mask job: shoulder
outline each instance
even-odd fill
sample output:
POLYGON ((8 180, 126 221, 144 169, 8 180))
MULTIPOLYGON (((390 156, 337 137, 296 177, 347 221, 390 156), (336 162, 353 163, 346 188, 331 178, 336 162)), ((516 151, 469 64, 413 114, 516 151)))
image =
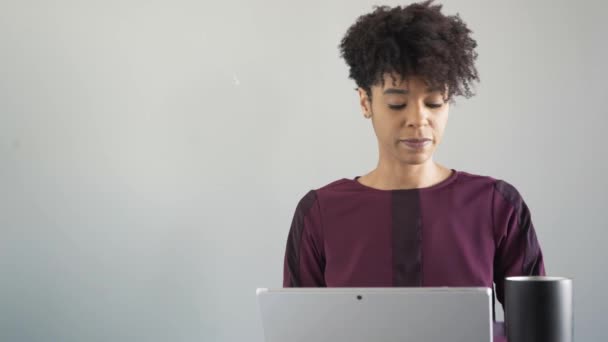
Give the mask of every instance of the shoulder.
POLYGON ((500 205, 512 208, 518 210, 525 204, 522 195, 515 185, 506 180, 488 176, 478 175, 461 171, 460 170, 461 177, 459 177, 461 182, 469 186, 482 186, 492 193, 493 201, 495 205, 500 205))
POLYGON ((345 191, 349 188, 352 188, 352 184, 350 184, 350 179, 342 178, 331 182, 320 187, 315 188, 311 189, 303 195, 300 199, 298 203, 298 208, 304 210, 308 209, 316 202, 317 202, 320 196, 324 196, 328 194, 345 191))
POLYGON ((335 195, 346 194, 363 191, 361 186, 356 180, 352 179, 345 178, 341 178, 330 182, 326 184, 309 191, 310 196, 321 197, 325 197, 335 195))
POLYGON ((516 209, 521 208, 524 203, 520 191, 510 182, 506 180, 486 175, 481 175, 463 171, 459 171, 459 176, 455 185, 462 191, 468 194, 484 194, 484 197, 493 199, 494 205, 499 205, 516 209))
POLYGON ((298 202, 298 208, 303 211, 308 211, 312 206, 316 205, 320 202, 326 203, 329 200, 338 198, 343 200, 352 195, 357 193, 361 193, 362 187, 358 185, 356 180, 345 178, 334 180, 319 187, 313 188, 304 194, 298 202))
POLYGON ((491 176, 476 174, 470 172, 462 171, 458 171, 458 177, 456 182, 459 186, 480 187, 492 188, 497 180, 491 176))
POLYGON ((463 185, 474 186, 483 186, 487 187, 492 191, 498 193, 506 198, 514 200, 521 197, 520 193, 514 185, 505 180, 485 175, 480 175, 467 172, 463 171, 458 171, 459 175, 458 179, 459 183, 463 185))
POLYGON ((522 205, 523 199, 520 193, 515 186, 508 182, 504 180, 497 180, 495 184, 495 189, 496 195, 501 196, 508 204, 517 209, 522 205))
POLYGON ((473 174, 461 171, 460 183, 465 185, 460 191, 465 192, 467 196, 471 196, 483 194, 482 197, 489 201, 491 207, 493 219, 496 222, 503 220, 507 220, 512 215, 517 215, 519 222, 527 218, 520 215, 529 215, 529 209, 520 192, 513 184, 506 180, 489 176, 485 176, 473 174))

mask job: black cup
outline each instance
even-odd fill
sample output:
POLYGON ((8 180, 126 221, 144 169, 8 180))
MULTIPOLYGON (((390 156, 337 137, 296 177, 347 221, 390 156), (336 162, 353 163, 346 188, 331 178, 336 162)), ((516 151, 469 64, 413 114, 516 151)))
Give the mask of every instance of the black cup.
POLYGON ((560 277, 536 276, 524 276, 522 277, 507 277, 505 283, 505 319, 507 338, 509 342, 573 342, 573 288, 571 279, 560 277))

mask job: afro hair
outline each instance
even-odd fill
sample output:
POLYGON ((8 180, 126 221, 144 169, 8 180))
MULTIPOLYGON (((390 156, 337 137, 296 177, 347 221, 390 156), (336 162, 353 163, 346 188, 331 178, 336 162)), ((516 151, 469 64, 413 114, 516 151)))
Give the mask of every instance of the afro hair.
POLYGON ((446 100, 453 100, 453 96, 461 95, 468 98, 474 95, 471 89, 472 81, 479 81, 479 76, 474 64, 477 54, 474 49, 478 44, 470 37, 471 31, 457 14, 453 16, 446 16, 441 13, 441 5, 435 5, 432 0, 428 0, 420 3, 414 3, 404 7, 374 6, 372 12, 359 17, 347 31, 339 45, 341 57, 344 58, 350 69, 349 76, 356 82, 357 86, 363 88, 371 99, 371 86, 384 83, 384 74, 389 73, 395 83, 394 73, 405 79, 410 76, 420 76, 431 86, 441 90, 443 94, 447 94, 446 100))

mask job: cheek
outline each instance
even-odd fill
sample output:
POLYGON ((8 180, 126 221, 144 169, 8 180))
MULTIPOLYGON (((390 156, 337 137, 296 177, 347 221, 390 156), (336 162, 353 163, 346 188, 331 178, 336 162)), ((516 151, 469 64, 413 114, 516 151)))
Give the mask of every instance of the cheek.
POLYGON ((389 137, 392 133, 391 127, 384 122, 382 121, 377 121, 375 122, 374 123, 374 130, 376 134, 377 137, 381 140, 385 140, 389 138, 389 137))
POLYGON ((395 127, 395 123, 391 118, 391 117, 386 115, 386 113, 382 113, 378 112, 374 112, 374 116, 372 119, 373 126, 378 135, 385 136, 389 134, 393 134, 395 127))
POLYGON ((440 122, 435 122, 434 125, 433 129, 435 138, 437 140, 436 142, 437 144, 441 142, 445 131, 446 123, 447 122, 444 121, 440 122))
POLYGON ((446 127, 448 116, 447 118, 447 113, 443 113, 439 115, 434 122, 435 131, 441 134, 443 133, 446 127))

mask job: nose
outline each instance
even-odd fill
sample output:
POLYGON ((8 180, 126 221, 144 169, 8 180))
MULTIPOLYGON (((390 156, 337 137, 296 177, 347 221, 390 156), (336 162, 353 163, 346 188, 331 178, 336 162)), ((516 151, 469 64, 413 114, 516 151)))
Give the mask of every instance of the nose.
POLYGON ((405 112, 404 122, 406 126, 415 128, 427 126, 429 123, 429 112, 427 108, 423 104, 419 103, 414 103, 413 105, 409 106, 405 112))

